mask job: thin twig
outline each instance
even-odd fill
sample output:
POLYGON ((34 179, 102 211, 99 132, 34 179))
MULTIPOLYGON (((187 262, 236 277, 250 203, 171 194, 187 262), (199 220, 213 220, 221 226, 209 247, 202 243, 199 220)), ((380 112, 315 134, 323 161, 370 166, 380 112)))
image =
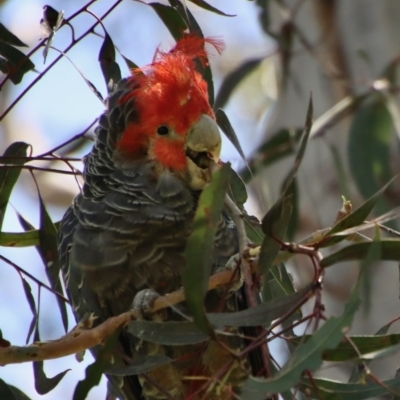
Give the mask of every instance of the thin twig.
POLYGON ((0 169, 4 168, 9 169, 25 169, 31 171, 43 171, 62 174, 71 175, 79 175, 83 174, 81 172, 77 170, 73 171, 60 170, 58 169, 44 168, 26 165, 0 165, 0 169))
MULTIPOLYGON (((62 54, 56 58, 47 68, 34 79, 22 92, 11 104, 3 113, 0 117, 0 121, 4 119, 5 117, 14 107, 26 94, 56 63, 62 59, 63 55, 62 54)), ((97 20, 93 25, 74 41, 72 41, 68 47, 62 53, 66 53, 70 50, 85 37, 91 33, 92 31, 99 23, 97 20)), ((99 18, 102 20, 120 3, 122 2, 122 0, 118 0, 99 18)))
POLYGON ((54 290, 49 286, 42 282, 26 271, 10 260, 5 257, 1 255, 0 254, 0 259, 11 266, 15 269, 20 273, 27 276, 40 286, 41 286, 57 296, 65 302, 70 303, 68 299, 58 292, 54 290))
MULTIPOLYGON (((29 52, 26 54, 26 58, 22 60, 14 67, 13 71, 14 71, 20 68, 26 61, 28 59, 42 47, 48 39, 49 38, 44 38, 29 52)), ((69 24, 70 20, 71 21, 80 14, 86 10, 89 6, 97 1, 98 0, 91 0, 84 6, 78 10, 69 17, 68 18, 63 20, 63 25, 69 25, 73 30, 72 25, 69 24)), ((4 80, 0 83, 0 90, 1 90, 7 80, 9 80, 12 74, 12 72, 8 74, 7 75, 4 80)), ((75 39, 73 34, 73 36, 73 42, 75 39)))

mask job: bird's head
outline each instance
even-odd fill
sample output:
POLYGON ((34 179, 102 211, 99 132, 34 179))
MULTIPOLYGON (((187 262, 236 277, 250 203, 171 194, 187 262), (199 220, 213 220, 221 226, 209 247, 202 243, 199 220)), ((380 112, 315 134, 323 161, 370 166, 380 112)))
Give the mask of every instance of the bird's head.
POLYGON ((208 100, 207 84, 195 67, 195 60, 205 63, 208 57, 204 47, 206 43, 213 45, 218 51, 222 51, 223 43, 215 39, 187 36, 179 41, 175 47, 167 53, 157 51, 152 64, 132 71, 131 83, 133 88, 131 92, 122 98, 121 103, 133 99, 137 120, 127 126, 117 145, 118 149, 129 157, 134 157, 138 153, 145 154, 148 159, 156 162, 160 169, 168 169, 182 179, 194 190, 201 189, 210 181, 212 167, 218 163, 221 147, 221 138, 214 114, 208 100))

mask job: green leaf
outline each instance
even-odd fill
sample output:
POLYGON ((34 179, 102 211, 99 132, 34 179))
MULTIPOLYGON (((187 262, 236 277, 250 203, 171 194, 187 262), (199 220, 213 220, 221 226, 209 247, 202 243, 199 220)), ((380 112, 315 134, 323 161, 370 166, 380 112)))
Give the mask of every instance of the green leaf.
MULTIPOLYGON (((361 194, 364 198, 368 198, 374 194, 384 182, 388 181, 392 176, 390 165, 390 144, 393 128, 393 122, 387 107, 383 96, 376 94, 368 99, 358 108, 350 129, 348 147, 348 153, 350 169, 358 189, 361 194)), ((388 206, 382 199, 377 206, 377 212, 382 213, 388 211, 388 206)))
POLYGON ((360 400, 376 398, 383 395, 388 394, 388 390, 386 388, 393 390, 400 390, 400 379, 392 379, 387 381, 383 381, 381 385, 375 382, 359 383, 345 383, 334 381, 313 378, 312 383, 307 379, 303 379, 300 386, 300 390, 312 398, 316 398, 320 400, 360 400))
POLYGON ((367 92, 366 94, 362 94, 357 96, 348 96, 342 99, 320 116, 314 121, 313 126, 310 133, 310 139, 319 137, 325 134, 326 131, 331 127, 335 125, 348 114, 357 109, 360 104, 370 96, 370 93, 367 92))
MULTIPOLYGON (((295 291, 292 279, 283 263, 278 264, 280 265, 275 265, 271 267, 271 268, 264 278, 264 284, 262 294, 263 300, 266 301, 268 299, 276 301, 282 297, 291 296, 295 291)), ((296 320, 300 320, 302 316, 301 309, 298 309, 297 311, 287 318, 282 323, 283 328, 289 328, 292 323, 296 320)), ((293 333, 290 328, 287 332, 289 335, 293 333)))
POLYGON ((30 400, 30 399, 27 395, 17 388, 4 382, 1 378, 0 381, 0 398, 6 400, 30 400))
POLYGON ((212 266, 212 254, 215 236, 221 216, 221 213, 227 189, 230 172, 230 164, 228 163, 223 165, 221 169, 214 173, 210 185, 205 188, 202 192, 194 219, 194 229, 187 242, 185 253, 185 258, 186 266, 183 277, 185 296, 187 305, 193 316, 195 325, 203 332, 212 336, 213 332, 208 322, 205 312, 204 303, 204 299, 212 266))
POLYGON ((263 275, 273 264, 279 251, 284 237, 288 226, 291 221, 291 217, 294 201, 293 196, 296 192, 294 187, 296 175, 302 161, 306 148, 312 125, 313 105, 311 96, 310 98, 305 125, 305 126, 298 151, 293 166, 289 172, 285 180, 280 199, 274 205, 264 217, 262 223, 262 228, 265 235, 261 248, 259 263, 259 269, 263 275))
POLYGON ((283 241, 289 223, 294 223, 291 218, 294 201, 295 187, 295 178, 303 158, 310 133, 312 125, 313 105, 311 96, 310 98, 305 125, 305 126, 298 151, 293 166, 285 179, 280 199, 274 205, 264 217, 262 223, 262 228, 265 235, 261 248, 259 263, 259 267, 262 275, 272 266, 281 246, 280 242, 283 241))
POLYGON ((105 37, 99 53, 98 60, 100 63, 101 70, 106 83, 108 92, 112 92, 115 88, 116 84, 121 80, 121 72, 119 66, 115 61, 115 48, 113 42, 111 38, 105 30, 105 37))
POLYGON ((188 0, 200 7, 207 10, 222 16, 230 17, 234 17, 236 15, 233 15, 227 14, 217 9, 209 4, 203 0, 188 0))
POLYGON ((85 370, 85 378, 82 380, 80 380, 75 388, 73 396, 73 400, 85 400, 89 392, 93 387, 98 385, 102 376, 102 375, 110 364, 110 359, 112 352, 117 342, 119 334, 119 331, 116 331, 107 339, 105 345, 102 347, 100 349, 96 355, 96 361, 89 365, 85 370))
POLYGON ((27 247, 34 246, 39 244, 39 240, 38 231, 34 230, 35 231, 21 232, 0 232, 0 246, 5 247, 27 247))
POLYGON ((153 321, 137 320, 129 323, 128 328, 128 332, 140 339, 153 343, 168 345, 175 345, 192 344, 201 343, 209 338, 203 333, 191 322, 185 322, 165 321, 161 323, 153 321))
POLYGON ((130 375, 137 375, 145 373, 155 368, 169 363, 173 361, 172 359, 166 356, 161 354, 151 355, 141 359, 136 360, 130 364, 124 367, 118 368, 114 368, 104 371, 109 375, 125 376, 130 375))
POLYGON ((266 34, 272 36, 271 33, 269 25, 270 25, 270 17, 269 4, 270 0, 256 0, 255 3, 260 9, 259 16, 259 21, 262 28, 266 34))
POLYGON ((272 393, 278 393, 289 389, 295 386, 300 382, 303 371, 308 370, 314 370, 320 367, 323 361, 322 357, 325 350, 336 348, 343 337, 343 331, 348 328, 360 303, 357 291, 354 290, 350 299, 347 303, 342 317, 332 317, 306 342, 297 347, 288 361, 279 372, 270 378, 266 379, 252 377, 247 380, 242 390, 241 400, 264 400, 267 394, 272 393))
MULTIPOLYGON (((288 224, 286 230, 286 237, 288 241, 292 241, 295 235, 297 229, 299 218, 299 201, 300 203, 299 195, 299 191, 298 187, 297 180, 293 180, 292 184, 286 191, 286 196, 292 196, 292 210, 288 224)), ((285 181, 282 186, 284 191, 285 185, 285 181)))
POLYGON ((340 188, 340 192, 345 198, 349 198, 350 196, 350 192, 348 186, 348 181, 344 167, 341 157, 341 156, 336 146, 332 145, 329 145, 329 149, 331 153, 334 164, 337 177, 337 180, 340 188))
MULTIPOLYGON (((335 349, 323 351, 323 361, 338 362, 365 360, 371 360, 381 354, 381 352, 389 350, 398 351, 400 344, 400 334, 391 334, 387 335, 376 335, 354 336, 350 336, 351 343, 344 339, 339 344, 335 349), (355 351, 354 345, 359 350, 355 351)), ((291 342, 297 346, 311 338, 311 335, 306 335, 292 339, 291 342)))
MULTIPOLYGON (((373 242, 362 242, 344 248, 328 256, 322 260, 320 264, 322 268, 325 268, 340 262, 355 260, 362 260, 366 258, 368 254, 372 247, 377 246, 377 243, 373 242)), ((380 260, 392 261, 396 261, 400 260, 400 240, 384 240, 379 242, 381 249, 380 260)))
MULTIPOLYGON (((47 378, 43 368, 45 363, 42 361, 34 361, 33 364, 35 387, 36 391, 40 394, 43 395, 48 393, 55 388, 69 370, 69 369, 62 372, 58 374, 51 378, 47 378)), ((38 325, 36 327, 34 338, 35 342, 40 342, 40 338, 39 334, 38 325)))
POLYGON ((375 232, 374 239, 369 248, 365 258, 361 260, 360 265, 360 280, 359 284, 361 288, 364 300, 363 305, 363 310, 366 314, 370 311, 371 307, 371 300, 372 280, 371 282, 372 274, 372 263, 380 260, 381 256, 381 240, 379 226, 375 226, 375 232))
POLYGON ((157 14, 169 31, 175 40, 177 41, 181 38, 183 34, 188 28, 185 22, 182 18, 178 11, 170 6, 168 6, 158 3, 149 3, 149 6, 151 6, 157 14))
POLYGON ((0 24, 0 41, 6 43, 13 46, 22 47, 29 47, 24 43, 16 36, 11 32, 1 23, 0 24))
MULTIPOLYGON (((58 250, 57 231, 44 205, 40 192, 38 191, 40 210, 39 245, 37 249, 45 267, 46 274, 49 280, 51 288, 62 295, 63 291, 60 278, 60 264, 58 254, 58 250)), ((68 331, 68 319, 65 302, 58 296, 55 296, 59 307, 63 324, 65 331, 68 331)))
POLYGON ((272 266, 281 247, 280 241, 283 241, 290 219, 292 208, 293 196, 290 195, 285 197, 281 197, 268 212, 264 217, 262 221, 262 228, 265 236, 261 246, 259 261, 259 272, 264 275, 272 266))
POLYGON ((33 315, 33 317, 28 331, 26 341, 26 345, 29 341, 31 336, 34 331, 36 324, 37 326, 38 314, 36 308, 36 304, 33 296, 31 288, 27 281, 25 279, 21 277, 21 279, 26 299, 33 315))
MULTIPOLYGON (((20 175, 21 169, 17 168, 9 168, 0 165, 0 231, 2 226, 3 221, 8 203, 12 190, 20 175)), ((14 142, 7 148, 2 157, 9 157, 7 160, 7 164, 16 165, 22 165, 26 162, 21 158, 17 157, 26 157, 27 155, 28 144, 23 142, 14 142), (16 158, 12 158, 15 156, 16 158)))
POLYGON ((246 187, 244 183, 237 173, 232 169, 230 169, 229 184, 229 193, 233 200, 234 200, 236 205, 241 209, 243 209, 243 205, 247 200, 248 197, 246 187))
POLYGON ((248 238, 253 244, 257 245, 261 245, 262 242, 265 235, 262 231, 260 222, 259 221, 255 216, 251 216, 246 213, 243 210, 243 214, 245 225, 246 233, 248 238))
MULTIPOLYGON (((225 327, 248 327, 268 325, 274 320, 281 317, 298 306, 310 292, 313 286, 309 285, 303 289, 290 295, 259 304, 254 307, 241 311, 225 313, 208 313, 207 318, 215 329, 221 329, 225 327)), ((161 323, 152 321, 133 321, 128 326, 128 331, 134 336, 147 341, 164 345, 182 345, 199 343, 209 338, 203 333, 191 322, 169 322, 165 321, 161 323)))
POLYGON ((248 163, 249 164, 250 172, 247 167, 240 171, 239 174, 245 182, 248 182, 258 170, 262 167, 266 167, 294 153, 302 135, 302 131, 299 129, 282 129, 275 134, 263 144, 260 147, 252 157, 248 163))
POLYGON ((217 110, 223 107, 228 101, 231 95, 235 89, 242 81, 245 78, 258 67, 263 60, 263 58, 257 58, 246 61, 230 73, 226 75, 221 85, 216 98, 214 106, 214 110, 217 110))
POLYGON ((242 160, 246 162, 246 157, 243 151, 238 138, 228 118, 225 113, 222 109, 217 109, 215 116, 216 116, 216 120, 218 125, 225 134, 226 136, 233 145, 238 152, 242 159, 242 160))
POLYGON ((137 64, 136 64, 128 58, 121 54, 122 57, 130 70, 132 70, 138 68, 137 64))
POLYGON ((0 41, 0 56, 4 57, 6 61, 3 65, 2 70, 7 69, 6 73, 10 73, 10 78, 14 84, 20 83, 25 73, 35 68, 35 66, 31 60, 23 53, 19 50, 12 46, 7 43, 0 41))
POLYGON ((312 126, 313 112, 313 106, 312 97, 310 97, 306 118, 305 125, 299 147, 295 159, 294 164, 291 170, 285 180, 286 188, 283 189, 283 196, 286 195, 286 191, 292 184, 297 174, 299 168, 303 159, 306 149, 307 144, 311 130, 312 126))
MULTIPOLYGON (((178 12, 181 17, 185 22, 190 33, 202 38, 205 37, 204 36, 200 27, 193 15, 188 8, 183 5, 180 0, 168 0, 169 4, 178 12)), ((208 99, 211 106, 214 104, 214 87, 211 69, 207 60, 206 65, 203 67, 201 63, 197 62, 197 67, 198 71, 202 74, 203 78, 207 83, 208 93, 208 99)))
POLYGON ((380 197, 384 192, 397 177, 397 175, 388 182, 374 194, 364 203, 360 207, 344 218, 335 224, 324 236, 324 238, 320 245, 321 247, 329 246, 342 240, 344 240, 345 236, 332 238, 330 236, 346 230, 353 227, 363 224, 366 219, 378 201, 380 197))

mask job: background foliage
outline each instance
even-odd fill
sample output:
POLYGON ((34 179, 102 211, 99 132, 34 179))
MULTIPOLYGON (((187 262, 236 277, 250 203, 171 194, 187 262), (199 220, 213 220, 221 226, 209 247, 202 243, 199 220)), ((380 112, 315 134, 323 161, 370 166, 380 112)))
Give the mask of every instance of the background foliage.
MULTIPOLYGON (((272 357, 270 378, 247 381, 243 399, 263 399, 266 392, 279 393, 282 398, 357 399, 400 396, 400 384, 396 376, 400 335, 396 323, 398 315, 398 276, 396 263, 400 258, 400 246, 396 223, 398 215, 399 183, 391 180, 398 172, 398 137, 400 130, 397 72, 400 4, 396 1, 282 0, 186 1, 187 11, 179 0, 148 2, 123 1, 55 2, 44 10, 40 42, 32 41, 32 29, 24 27, 19 1, 1 1, 0 50, 0 116, 1 124, 0 215, 1 275, 0 298, 2 345, 53 339, 75 325, 64 298, 51 292, 61 292, 55 241, 57 222, 79 188, 80 157, 90 149, 96 118, 101 113, 108 89, 133 66, 147 64, 159 43, 168 48, 186 29, 209 36, 221 35, 228 45, 224 55, 211 57, 211 70, 205 71, 219 124, 233 144, 224 154, 247 184, 250 197, 245 208, 262 219, 262 231, 247 224, 249 238, 262 245, 259 263, 264 303, 246 320, 249 325, 265 325, 272 357), (223 20, 229 20, 245 39, 233 41, 223 20), (48 116, 46 122, 39 126, 37 114, 48 116), (314 112, 308 102, 312 91, 314 112), (248 155, 245 163, 237 155, 248 155)), ((70 398, 91 356, 85 355, 86 364, 80 367, 73 358, 34 364, 34 372, 21 373, 21 365, 1 367, 0 398, 24 398, 15 385, 32 397, 46 393, 46 398, 70 398)), ((248 196, 238 176, 225 173, 217 179, 229 182, 233 197, 241 208, 248 196)), ((90 378, 75 391, 75 398, 83 398, 98 377, 90 378)), ((104 393, 104 385, 88 394, 96 398, 104 393)), ((41 17, 35 8, 38 31, 41 17)), ((188 332, 180 341, 189 341, 188 332)))

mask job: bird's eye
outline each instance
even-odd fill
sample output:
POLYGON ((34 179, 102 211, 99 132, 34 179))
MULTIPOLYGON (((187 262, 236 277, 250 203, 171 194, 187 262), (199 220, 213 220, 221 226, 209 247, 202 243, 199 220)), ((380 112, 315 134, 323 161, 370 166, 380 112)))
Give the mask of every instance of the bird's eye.
POLYGON ((162 125, 158 127, 157 132, 160 135, 167 135, 169 132, 169 128, 167 127, 168 126, 162 125))

